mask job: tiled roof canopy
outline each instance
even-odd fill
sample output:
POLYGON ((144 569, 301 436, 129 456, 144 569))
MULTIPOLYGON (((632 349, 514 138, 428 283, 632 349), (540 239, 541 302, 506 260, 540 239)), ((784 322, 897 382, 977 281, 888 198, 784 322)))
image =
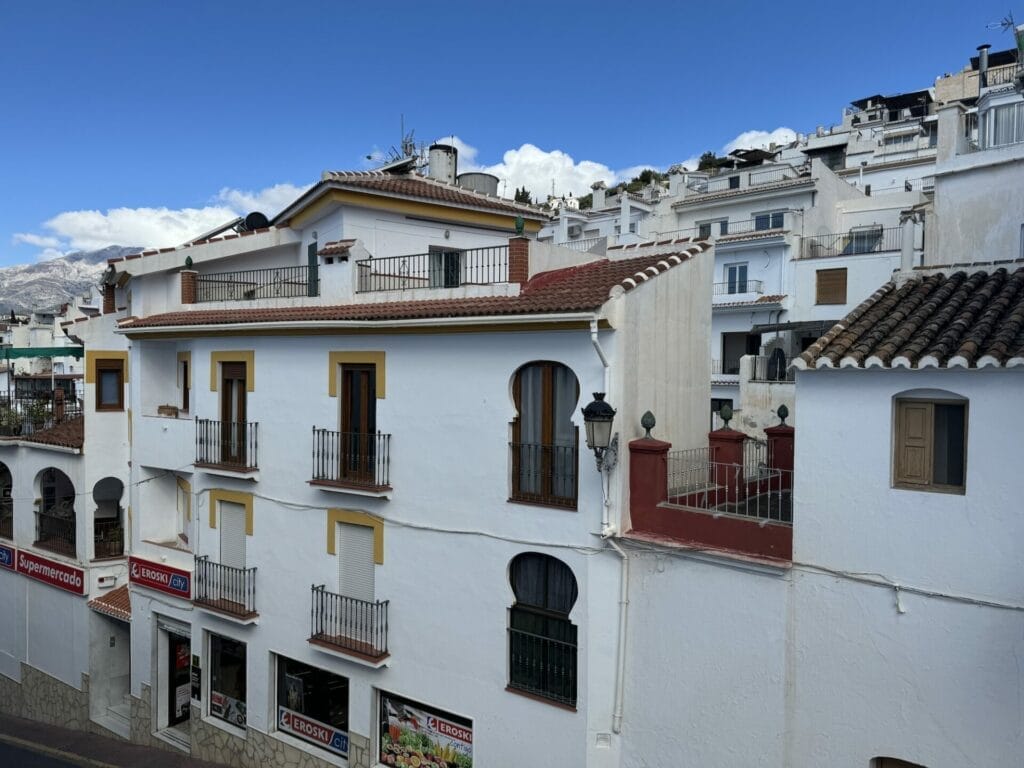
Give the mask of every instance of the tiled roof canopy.
POLYGON ((547 220, 551 217, 538 208, 470 190, 415 174, 397 174, 380 171, 360 172, 324 172, 321 183, 335 183, 345 187, 405 197, 410 197, 469 207, 482 208, 535 219, 547 220))
POLYGON ((273 308, 245 308, 176 312, 131 319, 120 324, 121 329, 249 323, 340 321, 371 321, 566 313, 594 311, 604 304, 615 285, 627 291, 702 251, 705 246, 695 243, 685 251, 668 254, 651 254, 623 260, 601 259, 576 266, 539 273, 523 285, 519 295, 393 302, 371 302, 341 305, 273 308))
POLYGON ((131 605, 128 585, 126 584, 88 602, 88 606, 92 609, 123 621, 131 621, 131 605))
POLYGON ((797 369, 840 367, 872 367, 895 368, 952 367, 977 368, 989 366, 1006 367, 1024 365, 1024 266, 1015 265, 1013 271, 1003 267, 988 271, 941 273, 920 277, 899 285, 894 282, 887 283, 830 330, 793 362, 797 369))

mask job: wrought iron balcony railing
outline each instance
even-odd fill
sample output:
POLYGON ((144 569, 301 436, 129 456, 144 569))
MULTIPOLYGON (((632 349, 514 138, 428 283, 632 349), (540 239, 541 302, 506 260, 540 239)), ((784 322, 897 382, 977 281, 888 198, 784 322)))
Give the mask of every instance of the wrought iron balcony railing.
POLYGON ((245 472, 257 470, 258 422, 227 422, 202 419, 196 419, 196 465, 245 472))
POLYGON ((554 445, 519 443, 510 443, 512 470, 512 487, 511 500, 530 503, 575 508, 577 501, 577 486, 578 450, 576 445, 554 445))
POLYGON ((196 275, 196 302, 227 301, 248 301, 269 298, 302 297, 314 297, 320 295, 318 267, 305 265, 293 266, 196 275))
POLYGON ((0 395, 0 436, 19 436, 26 435, 70 421, 83 415, 81 401, 71 397, 67 398, 55 397, 50 393, 41 393, 28 395, 0 395))
POLYGON ((124 553, 124 529, 120 520, 114 519, 110 520, 94 520, 94 557, 98 559, 122 557, 124 553))
POLYGON ((0 512, 0 537, 8 539, 13 539, 13 512, 7 509, 0 512))
POLYGON ((464 250, 447 250, 401 256, 365 259, 356 263, 358 292, 402 290, 429 288, 452 288, 464 285, 481 285, 508 282, 508 245, 464 250))
POLYGON ((885 228, 878 226, 841 233, 803 238, 802 258, 813 258, 844 255, 852 255, 893 251, 900 251, 902 243, 902 227, 885 228))
POLYGON ((705 460, 695 453, 671 451, 668 456, 668 504, 719 515, 732 515, 756 519, 762 523, 773 522, 792 525, 792 471, 772 468, 745 451, 744 464, 732 464, 705 460))
POLYGON ((519 629, 508 628, 510 649, 509 664, 509 687, 518 690, 574 707, 577 699, 577 643, 561 641, 519 629))
POLYGON ((716 283, 713 284, 713 296, 722 296, 753 293, 758 294, 763 294, 763 282, 759 280, 745 279, 716 283))
POLYGON ((246 619, 256 617, 256 568, 241 568, 224 565, 210 561, 208 556, 197 556, 195 562, 195 603, 232 616, 246 619))
POLYGON ((69 514, 56 514, 50 511, 36 511, 37 529, 37 534, 34 546, 38 548, 73 557, 77 555, 76 544, 76 518, 73 510, 69 510, 69 514))
POLYGON ((316 483, 333 484, 376 490, 390 490, 390 434, 372 433, 337 432, 313 427, 313 462, 312 481, 316 483))
POLYGON ((388 656, 388 613, 389 601, 366 601, 327 591, 325 585, 313 585, 311 591, 311 641, 324 644, 374 660, 378 660, 388 656))

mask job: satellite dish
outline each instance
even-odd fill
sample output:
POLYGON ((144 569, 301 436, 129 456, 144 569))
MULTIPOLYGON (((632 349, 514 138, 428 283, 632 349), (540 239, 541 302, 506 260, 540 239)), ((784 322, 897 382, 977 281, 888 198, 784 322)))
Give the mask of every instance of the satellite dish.
POLYGON ((244 228, 249 231, 253 231, 257 229, 269 227, 269 221, 263 213, 256 211, 250 213, 245 217, 244 224, 244 228))

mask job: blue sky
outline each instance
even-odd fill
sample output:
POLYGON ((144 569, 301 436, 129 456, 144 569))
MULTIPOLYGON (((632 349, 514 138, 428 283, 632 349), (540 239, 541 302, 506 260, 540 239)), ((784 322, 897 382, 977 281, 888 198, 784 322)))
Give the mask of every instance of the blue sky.
POLYGON ((401 116, 420 141, 456 136, 464 149, 459 168, 486 167, 509 180, 508 193, 521 179, 535 194, 584 192, 592 180, 628 175, 638 166, 666 167, 711 149, 720 151, 746 131, 810 130, 839 121, 843 105, 862 96, 928 87, 936 76, 961 69, 980 42, 1010 48, 1010 35, 987 27, 1013 10, 1004 0, 831 3, 798 2, 630 3, 343 2, 33 1, 0 5, 0 175, 5 193, 0 211, 0 264, 20 263, 105 244, 172 245, 236 213, 258 208, 272 214, 325 169, 367 168, 366 156, 399 143, 401 116))

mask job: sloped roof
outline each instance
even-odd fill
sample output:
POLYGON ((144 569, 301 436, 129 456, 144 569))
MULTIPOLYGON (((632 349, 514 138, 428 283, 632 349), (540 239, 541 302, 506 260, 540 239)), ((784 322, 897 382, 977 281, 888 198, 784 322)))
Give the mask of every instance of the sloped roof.
POLYGON ((800 370, 837 367, 926 368, 967 368, 1024 366, 1024 265, 1016 261, 1011 267, 923 275, 902 284, 888 282, 838 323, 793 362, 800 370))
POLYGON ((109 616, 127 622, 131 620, 131 609, 129 588, 127 584, 112 590, 106 594, 89 601, 88 606, 92 609, 109 616))
POLYGON ((344 255, 348 253, 352 246, 356 243, 356 239, 344 239, 326 243, 325 246, 318 251, 318 255, 324 256, 329 255, 344 255))
POLYGON ((217 309, 166 313, 142 318, 130 318, 119 325, 121 330, 178 326, 339 321, 372 321, 551 314, 595 311, 608 300, 610 291, 618 285, 627 291, 703 251, 704 244, 692 244, 687 250, 670 253, 649 254, 621 260, 600 259, 575 266, 539 273, 522 286, 520 295, 390 302, 366 302, 340 305, 262 308, 217 309))
POLYGON ((288 220, 295 212, 303 207, 302 201, 311 195, 315 195, 326 186, 332 186, 403 198, 411 198, 452 205, 493 211, 515 216, 544 221, 550 220, 550 215, 534 206, 523 204, 456 186, 415 173, 393 173, 381 171, 328 171, 323 173, 321 181, 275 218, 275 223, 288 220))
POLYGON ((84 420, 82 416, 77 416, 52 427, 36 431, 31 434, 18 437, 22 441, 62 447, 82 449, 84 442, 84 420))

